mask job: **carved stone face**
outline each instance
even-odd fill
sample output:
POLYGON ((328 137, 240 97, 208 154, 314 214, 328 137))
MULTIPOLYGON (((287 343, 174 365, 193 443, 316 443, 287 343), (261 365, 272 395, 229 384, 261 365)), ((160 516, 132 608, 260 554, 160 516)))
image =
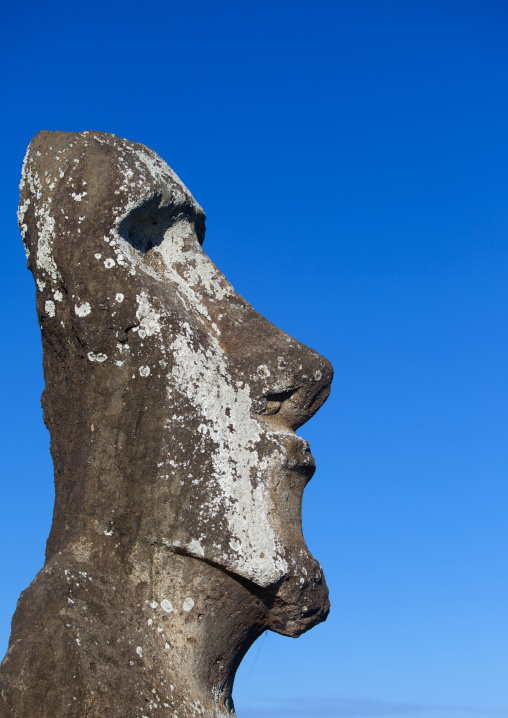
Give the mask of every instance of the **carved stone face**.
POLYGON ((307 442, 294 433, 327 399, 333 371, 328 361, 272 325, 238 295, 202 250, 205 214, 172 170, 150 149, 107 134, 90 132, 81 134, 41 133, 33 142, 24 167, 20 217, 29 263, 38 284, 38 307, 45 343, 45 374, 61 387, 44 401, 45 419, 51 432, 56 481, 55 520, 47 551, 104 536, 120 541, 130 554, 142 540, 216 565, 274 597, 270 628, 294 636, 326 617, 329 604, 321 567, 308 551, 301 530, 301 504, 304 487, 316 469, 307 442), (63 425, 62 406, 74 402, 73 420, 63 425), (39 216, 33 216, 32 195, 39 195, 39 216), (37 225, 37 235, 26 228, 37 225))

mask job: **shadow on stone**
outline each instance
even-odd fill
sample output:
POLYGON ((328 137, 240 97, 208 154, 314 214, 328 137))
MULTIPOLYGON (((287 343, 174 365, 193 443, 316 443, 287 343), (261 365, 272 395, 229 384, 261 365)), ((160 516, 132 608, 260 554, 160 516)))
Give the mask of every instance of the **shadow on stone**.
POLYGON ((119 233, 121 237, 139 251, 145 253, 163 242, 165 233, 171 225, 177 221, 179 214, 175 214, 173 207, 160 207, 163 195, 155 195, 130 212, 128 216, 123 219, 119 226, 119 233))
POLYGON ((187 203, 177 206, 161 206, 163 199, 162 194, 156 194, 135 208, 122 220, 118 228, 120 236, 140 252, 146 253, 154 247, 158 246, 163 242, 166 231, 173 225, 182 220, 192 219, 196 235, 200 244, 204 242, 205 230, 205 220, 204 215, 197 215, 187 203))

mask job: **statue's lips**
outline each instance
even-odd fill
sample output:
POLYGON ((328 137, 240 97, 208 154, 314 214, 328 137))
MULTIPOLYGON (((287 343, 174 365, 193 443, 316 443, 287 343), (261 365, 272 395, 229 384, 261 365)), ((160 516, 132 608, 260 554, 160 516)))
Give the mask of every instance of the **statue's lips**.
POLYGON ((288 454, 284 468, 289 471, 303 475, 308 482, 311 479, 316 469, 315 461, 310 449, 309 443, 303 438, 294 435, 294 441, 288 442, 288 454))

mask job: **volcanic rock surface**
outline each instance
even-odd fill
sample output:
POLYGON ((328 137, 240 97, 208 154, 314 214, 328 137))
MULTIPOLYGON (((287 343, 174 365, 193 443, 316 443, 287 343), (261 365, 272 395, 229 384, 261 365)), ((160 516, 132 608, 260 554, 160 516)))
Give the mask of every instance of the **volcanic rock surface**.
POLYGON ((20 597, 13 621, 11 640, 0 673, 0 713, 11 718, 226 718, 234 715, 231 693, 235 671, 249 646, 266 628, 295 637, 326 618, 330 606, 321 567, 309 553, 301 532, 301 494, 315 469, 308 443, 294 433, 327 399, 332 378, 330 362, 270 324, 239 296, 201 249, 205 230, 205 213, 169 166, 147 147, 103 133, 40 132, 31 143, 23 167, 19 221, 29 265, 35 279, 37 311, 42 334, 45 387, 42 399, 44 420, 50 432, 55 474, 55 507, 44 567, 20 597))

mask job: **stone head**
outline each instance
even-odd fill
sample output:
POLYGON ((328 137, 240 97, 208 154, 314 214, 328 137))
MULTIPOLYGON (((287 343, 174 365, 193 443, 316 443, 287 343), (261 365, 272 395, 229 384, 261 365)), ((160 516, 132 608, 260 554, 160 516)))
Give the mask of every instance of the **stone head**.
POLYGON ((294 432, 321 407, 329 393, 333 369, 328 361, 271 324, 238 295, 201 248, 205 231, 205 213, 169 166, 147 147, 99 132, 70 133, 42 132, 32 141, 24 166, 19 217, 30 267, 37 283, 37 306, 43 334, 45 375, 52 378, 53 391, 43 396, 44 418, 51 433, 56 482, 55 516, 47 554, 109 538, 118 542, 127 556, 141 541, 212 565, 239 578, 254 591, 267 592, 274 598, 267 628, 295 636, 326 617, 329 605, 322 569, 310 553, 302 536, 301 509, 303 490, 316 468, 307 442, 294 432))

